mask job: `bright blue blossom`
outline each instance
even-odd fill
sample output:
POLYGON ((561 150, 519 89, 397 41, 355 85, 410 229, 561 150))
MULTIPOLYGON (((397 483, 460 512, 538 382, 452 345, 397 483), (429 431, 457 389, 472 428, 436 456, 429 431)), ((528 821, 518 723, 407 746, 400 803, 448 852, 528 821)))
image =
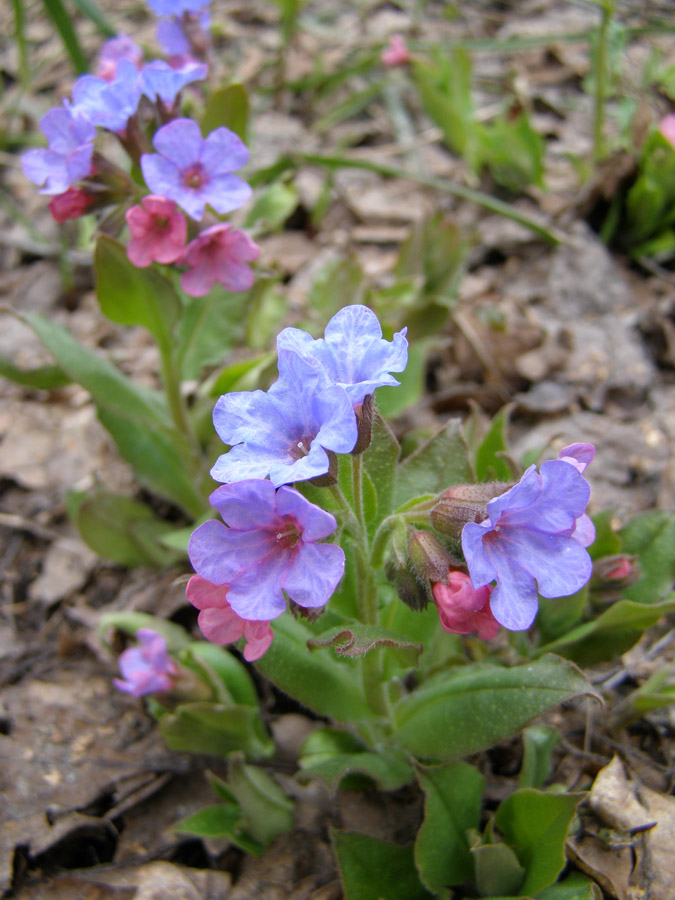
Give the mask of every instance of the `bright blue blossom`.
POLYGON ((279 355, 280 368, 285 373, 268 391, 236 392, 222 396, 216 404, 213 417, 216 430, 223 441, 234 446, 217 460, 210 474, 217 481, 226 483, 244 479, 269 477, 272 483, 277 486, 322 475, 329 471, 330 463, 327 451, 350 453, 357 440, 357 422, 350 400, 343 388, 330 384, 324 372, 316 363, 289 350, 282 350, 279 355))
POLYGON ((192 120, 181 118, 173 121, 158 130, 153 140, 157 154, 144 154, 141 158, 141 168, 147 185, 152 193, 174 200, 192 219, 201 220, 207 205, 222 214, 240 208, 251 196, 251 187, 232 173, 246 164, 249 158, 248 150, 236 134, 225 127, 218 128, 203 139, 198 125, 192 120))
POLYGON ((191 51, 190 43, 181 26, 179 21, 172 19, 163 19, 158 22, 156 32, 157 40, 164 55, 168 57, 187 57, 191 51))
MULTIPOLYGON (((396 333, 391 341, 382 339, 382 330, 376 315, 368 307, 361 305, 352 305, 343 308, 328 322, 323 339, 314 340, 308 333, 295 328, 286 328, 278 335, 277 344, 278 350, 293 350, 302 356, 314 360, 320 364, 331 383, 344 387, 353 405, 361 402, 379 386, 400 384, 389 372, 402 372, 407 365, 408 343, 405 336, 407 329, 396 333)), ((280 356, 279 372, 283 378, 284 373, 280 356)))
POLYGON ((481 523, 467 523, 462 530, 462 546, 474 589, 497 581, 489 603, 494 617, 509 630, 525 630, 532 624, 538 608, 537 589, 542 596, 552 598, 567 596, 579 590, 590 578, 593 565, 585 548, 594 540, 594 528, 585 513, 591 490, 579 469, 588 463, 588 454, 582 449, 592 445, 573 445, 565 449, 561 459, 544 462, 539 473, 531 465, 517 485, 487 503, 488 519, 481 523))
POLYGON ((142 88, 139 70, 129 59, 123 58, 118 61, 114 79, 110 81, 91 75, 81 76, 75 83, 72 94, 74 106, 88 117, 93 124, 117 133, 124 131, 129 118, 136 112, 142 93, 142 88))
POLYGON ((299 606, 313 608, 325 606, 344 573, 345 555, 337 545, 316 543, 334 532, 337 523, 332 515, 312 504, 294 489, 282 487, 276 492, 272 483, 264 480, 246 480, 218 488, 211 496, 210 503, 218 510, 227 526, 216 520, 210 520, 197 528, 190 539, 189 556, 195 571, 214 585, 228 585, 227 601, 237 615, 247 620, 260 621, 272 620, 286 609, 284 593, 299 606))
POLYGON ((178 94, 186 85, 206 78, 208 71, 207 64, 196 62, 190 62, 178 69, 174 69, 167 63, 161 60, 155 60, 143 68, 141 75, 142 93, 152 101, 160 100, 169 107, 172 106, 178 94))
POLYGON ((62 194, 74 183, 90 174, 96 134, 96 129, 86 116, 71 107, 65 106, 52 109, 41 118, 40 125, 50 147, 30 150, 23 154, 21 161, 23 171, 27 178, 38 185, 46 185, 40 193, 54 195, 62 194))
POLYGON ((173 16, 180 17, 187 13, 196 14, 209 5, 210 0, 148 0, 148 4, 154 13, 159 16, 173 16))
POLYGON ((168 655, 166 642, 163 636, 153 630, 141 628, 135 633, 139 644, 126 650, 119 657, 119 666, 123 679, 114 679, 114 684, 119 690, 137 697, 152 693, 170 690, 174 683, 173 679, 178 673, 176 665, 168 655))

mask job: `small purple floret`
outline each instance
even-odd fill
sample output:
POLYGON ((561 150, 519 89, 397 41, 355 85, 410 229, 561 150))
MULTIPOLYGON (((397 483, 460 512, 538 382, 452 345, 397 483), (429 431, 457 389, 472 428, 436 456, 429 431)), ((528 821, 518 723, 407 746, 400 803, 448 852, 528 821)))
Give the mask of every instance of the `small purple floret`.
MULTIPOLYGON (((585 513, 591 489, 577 467, 564 459, 543 462, 539 474, 533 465, 526 471, 518 484, 487 504, 488 519, 480 524, 468 522, 462 532, 462 546, 474 589, 496 581, 490 604, 494 617, 509 630, 525 630, 532 624, 538 608, 537 589, 542 596, 552 598, 567 596, 579 590, 590 578, 592 567, 591 559, 585 549, 594 539, 593 525, 585 513)), ((586 459, 575 455, 574 449, 591 445, 572 445, 567 455, 577 460, 586 459)))
POLYGON ((144 154, 141 158, 141 167, 147 185, 153 193, 173 200, 193 219, 200 220, 208 204, 218 213, 224 214, 240 207, 248 200, 251 194, 250 185, 231 173, 247 164, 249 157, 248 150, 236 134, 225 127, 217 128, 204 139, 198 125, 192 120, 181 118, 173 121, 158 130, 153 140, 157 154, 144 154))
MULTIPOLYGON (((321 365, 331 383, 343 386, 353 405, 361 402, 379 386, 400 384, 389 372, 402 372, 407 365, 408 345, 405 328, 394 335, 392 341, 383 340, 382 329, 376 315, 365 305, 350 305, 342 309, 331 319, 326 327, 324 338, 316 340, 300 329, 286 328, 277 337, 278 350, 293 350, 302 356, 314 360, 321 365)), ((279 374, 284 374, 280 356, 279 374)))
POLYGON ((187 13, 196 14, 209 5, 210 0, 148 0, 148 4, 154 13, 159 16, 173 16, 180 17, 187 13))
POLYGON ((282 350, 279 355, 279 368, 284 374, 268 391, 234 392, 220 397, 215 406, 213 418, 216 431, 225 443, 235 446, 217 460, 210 474, 216 481, 231 482, 249 478, 268 478, 277 486, 320 476, 329 471, 330 461, 327 452, 350 453, 357 440, 357 423, 350 399, 343 388, 330 383, 321 367, 310 359, 305 359, 291 350, 282 350))
POLYGON ((187 85, 196 81, 202 80, 207 77, 208 69, 207 64, 196 62, 191 62, 178 69, 172 67, 167 63, 161 60, 156 60, 142 68, 141 78, 143 94, 152 101, 160 100, 169 107, 173 105, 179 92, 187 85))
POLYGON ((114 679, 113 683, 119 690, 137 697, 152 693, 170 690, 173 686, 173 680, 178 672, 176 665, 168 655, 166 642, 163 636, 153 630, 141 628, 135 633, 139 644, 126 650, 120 655, 118 662, 123 679, 114 679))
POLYGON ((63 106, 49 110, 40 121, 40 126, 48 141, 49 149, 41 148, 27 151, 22 157, 22 169, 27 178, 38 185, 45 185, 40 194, 57 195, 65 192, 74 183, 90 174, 96 134, 96 128, 86 116, 71 107, 63 106))
POLYGON ((112 81, 90 75, 81 76, 75 83, 72 94, 74 107, 86 115, 93 124, 117 133, 124 131, 129 118, 135 114, 142 94, 141 78, 138 68, 127 58, 118 61, 115 77, 112 81))
POLYGON ((332 515, 312 504, 295 490, 284 486, 277 491, 269 480, 246 480, 220 487, 211 495, 210 502, 218 511, 226 524, 213 519, 198 527, 190 539, 188 554, 195 571, 214 585, 228 585, 227 601, 237 615, 249 621, 268 621, 283 613, 286 607, 284 592, 297 604, 307 609, 325 606, 344 574, 345 554, 338 545, 317 543, 335 530, 337 522, 332 515))

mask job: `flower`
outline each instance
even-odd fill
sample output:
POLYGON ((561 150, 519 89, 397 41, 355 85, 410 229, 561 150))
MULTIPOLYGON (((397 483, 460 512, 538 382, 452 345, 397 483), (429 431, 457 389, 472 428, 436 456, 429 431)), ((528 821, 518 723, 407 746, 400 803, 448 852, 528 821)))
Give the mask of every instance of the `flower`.
POLYGON ((40 126, 48 141, 49 148, 32 149, 23 154, 21 161, 23 171, 27 178, 38 185, 46 185, 39 193, 56 195, 64 193, 75 182, 87 176, 91 171, 96 129, 86 116, 69 106, 51 108, 40 121, 40 126))
POLYGON ((324 338, 315 340, 304 331, 294 328, 284 328, 277 338, 277 346, 280 353, 279 371, 283 378, 281 350, 293 350, 301 356, 315 361, 322 367, 331 383, 339 385, 345 389, 353 405, 361 402, 379 386, 400 384, 389 372, 402 372, 407 365, 408 343, 405 336, 407 328, 393 335, 393 341, 383 340, 381 326, 374 312, 364 305, 350 305, 340 310, 327 324, 324 338))
POLYGON ((100 53, 96 71, 96 76, 110 82, 116 78, 118 62, 123 59, 129 60, 136 68, 141 68, 143 53, 140 47, 127 35, 119 35, 105 42, 100 53))
POLYGON ((194 61, 188 62, 180 68, 174 68, 166 62, 158 59, 143 68, 141 75, 143 94, 152 101, 161 100, 166 106, 171 107, 174 103, 178 94, 186 85, 207 77, 208 69, 206 64, 194 61))
POLYGON ((141 77, 137 67, 127 57, 118 61, 115 77, 111 82, 93 75, 83 75, 75 82, 72 92, 74 107, 86 115, 93 124, 117 133, 123 132, 130 117, 135 114, 142 94, 141 77))
POLYGON ((215 406, 213 419, 216 430, 223 441, 234 446, 217 460, 210 473, 216 481, 231 482, 249 478, 269 478, 275 486, 321 476, 329 471, 330 461, 327 451, 346 454, 354 448, 357 436, 356 418, 350 400, 343 388, 330 384, 320 366, 290 350, 282 350, 279 355, 279 368, 285 373, 268 391, 234 392, 220 397, 215 406))
POLYGON ((190 43, 184 32, 179 21, 173 18, 162 19, 158 22, 156 32, 157 40, 164 55, 170 58, 189 58, 191 51, 190 43))
POLYGON ((78 187, 71 187, 66 191, 50 198, 48 206, 54 220, 58 223, 77 218, 85 214, 94 201, 94 197, 83 189, 78 187))
POLYGON ((181 256, 184 250, 187 233, 187 223, 185 218, 177 208, 175 202, 159 196, 150 195, 143 198, 140 206, 134 206, 126 212, 125 216, 132 239, 127 248, 127 256, 136 267, 147 267, 153 262, 172 263, 181 256))
POLYGON ((182 289, 190 296, 197 297, 206 295, 217 281, 229 292, 247 291, 252 285, 254 278, 253 272, 246 262, 256 260, 260 252, 258 247, 245 232, 234 228, 228 224, 218 224, 204 230, 186 247, 179 264, 190 267, 181 276, 180 280, 182 289))
POLYGON ((342 578, 345 562, 344 551, 337 545, 316 543, 335 531, 337 522, 333 516, 311 503, 295 490, 284 486, 276 491, 271 481, 251 479, 220 487, 210 497, 211 504, 218 510, 227 526, 216 520, 210 520, 197 528, 190 539, 188 551, 191 563, 198 575, 215 585, 227 585, 227 602, 237 615, 249 621, 267 622, 284 612, 286 605, 284 592, 300 607, 315 608, 324 606, 342 578))
POLYGON ((152 192, 175 200, 189 216, 199 221, 202 217, 207 204, 222 215, 243 205, 251 195, 251 187, 231 172, 247 164, 249 157, 248 151, 237 135, 225 127, 216 128, 203 140, 198 124, 191 120, 181 117, 158 129, 152 142, 158 154, 142 154, 141 167, 146 183, 152 192))
POLYGON ((381 60, 383 64, 389 67, 404 65, 410 62, 411 56, 404 39, 401 34, 394 34, 389 37, 388 46, 381 52, 381 60))
POLYGON ((592 563, 585 549, 593 540, 593 525, 584 513, 590 494, 590 487, 577 467, 563 459, 544 462, 539 474, 532 465, 516 485, 487 503, 487 520, 480 523, 468 522, 462 530, 462 547, 473 585, 476 589, 497 580, 490 604, 493 615, 505 627, 512 630, 525 630, 532 624, 538 608, 537 589, 544 597, 553 598, 573 594, 587 582, 591 574, 592 563))
POLYGON ((200 610, 198 621, 201 631, 208 640, 220 644, 232 643, 244 637, 247 643, 244 649, 244 658, 250 662, 257 660, 268 650, 274 636, 269 621, 252 621, 241 618, 232 608, 227 600, 228 585, 215 585, 198 575, 194 575, 188 582, 186 590, 187 600, 200 610))
POLYGON ((148 4, 154 13, 159 16, 173 16, 180 17, 187 13, 197 13, 209 5, 210 0, 148 0, 148 4))
POLYGON ((119 666, 123 679, 114 679, 113 683, 119 690, 137 697, 152 693, 170 690, 173 686, 173 679, 178 673, 176 665, 168 655, 166 642, 163 636, 153 630, 141 628, 136 633, 138 645, 124 651, 119 658, 119 666))
POLYGON ((474 589, 468 575, 461 571, 449 569, 447 583, 439 582, 434 584, 432 590, 443 629, 448 633, 467 634, 476 631, 480 639, 491 639, 496 635, 500 627, 490 608, 490 596, 493 588, 488 585, 474 589))
POLYGON ((671 113, 662 118, 659 124, 659 131, 666 141, 675 148, 675 114, 671 113))

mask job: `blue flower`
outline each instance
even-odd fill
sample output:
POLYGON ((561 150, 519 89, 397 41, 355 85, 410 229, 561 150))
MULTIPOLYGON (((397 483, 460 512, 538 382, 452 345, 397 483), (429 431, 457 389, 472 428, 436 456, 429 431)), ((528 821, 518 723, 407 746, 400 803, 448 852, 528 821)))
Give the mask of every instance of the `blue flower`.
POLYGON ((46 185, 40 193, 54 195, 62 194, 74 183, 90 174, 96 134, 96 129, 87 117, 71 107, 64 106, 52 109, 41 119, 40 126, 48 141, 50 147, 30 150, 23 154, 21 161, 23 171, 27 178, 38 185, 46 185))
POLYGON ((154 13, 159 16, 172 16, 181 17, 185 14, 196 14, 209 5, 210 0, 148 0, 148 4, 154 13))
POLYGON ((152 193, 172 199, 193 219, 200 221, 208 204, 218 213, 224 214, 240 207, 248 200, 251 194, 250 186, 231 173, 247 164, 249 157, 248 150, 236 134, 225 127, 217 128, 203 140, 198 124, 191 120, 181 117, 158 129, 152 142, 158 154, 144 154, 141 158, 141 168, 147 185, 152 193))
POLYGON ((168 654, 166 642, 163 636, 153 630, 141 628, 135 633, 139 644, 126 650, 119 657, 119 666, 123 679, 114 679, 114 684, 119 690, 137 697, 152 693, 170 690, 174 683, 173 679, 178 673, 178 669, 168 654))
POLYGON ((236 392, 220 397, 215 406, 213 417, 216 430, 223 441, 234 446, 217 460, 210 474, 216 481, 229 482, 252 478, 268 478, 277 486, 322 475, 329 471, 330 461, 327 452, 350 453, 356 443, 357 425, 351 402, 344 389, 330 383, 320 366, 290 350, 282 350, 279 356, 283 376, 268 391, 236 392))
POLYGON ((136 66, 128 58, 118 60, 115 77, 111 82, 92 75, 81 76, 75 83, 73 90, 73 106, 86 115, 93 124, 117 133, 125 130, 129 118, 136 112, 142 93, 140 74, 136 66))
MULTIPOLYGON (((308 333, 295 328, 286 328, 279 335, 277 341, 278 350, 293 350, 303 357, 315 360, 320 364, 330 382, 344 388, 354 406, 361 402, 379 386, 400 384, 389 372, 402 372, 407 365, 408 343, 405 336, 407 328, 395 334, 391 342, 383 339, 381 326, 375 314, 365 305, 352 305, 343 308, 328 322, 323 339, 314 340, 308 333)), ((284 372, 280 353, 279 371, 283 378, 284 372)))
POLYGON ((210 502, 218 510, 227 526, 216 520, 210 520, 197 528, 190 539, 189 556, 195 571, 213 585, 228 585, 226 602, 237 615, 249 621, 270 621, 286 610, 284 592, 297 604, 306 608, 324 607, 344 574, 345 554, 338 545, 317 543, 335 530, 337 523, 332 515, 312 504, 294 489, 282 487, 276 492, 272 483, 265 480, 246 480, 218 488, 211 496, 210 502))
POLYGON ((567 457, 542 463, 540 475, 533 465, 525 472, 519 483, 487 504, 488 519, 484 522, 465 524, 462 533, 462 546, 474 589, 497 581, 489 603, 494 617, 509 630, 525 630, 532 624, 538 609, 537 587, 542 596, 552 598, 567 596, 579 590, 590 578, 593 565, 585 548, 594 540, 594 528, 585 513, 590 494, 590 487, 573 461, 580 458, 573 450, 567 457))
POLYGON ((155 60, 143 68, 141 75, 142 90, 144 95, 153 101, 160 100, 169 107, 172 106, 179 92, 188 84, 206 78, 208 71, 207 65, 203 63, 193 62, 188 63, 178 69, 174 69, 167 63, 161 60, 155 60))

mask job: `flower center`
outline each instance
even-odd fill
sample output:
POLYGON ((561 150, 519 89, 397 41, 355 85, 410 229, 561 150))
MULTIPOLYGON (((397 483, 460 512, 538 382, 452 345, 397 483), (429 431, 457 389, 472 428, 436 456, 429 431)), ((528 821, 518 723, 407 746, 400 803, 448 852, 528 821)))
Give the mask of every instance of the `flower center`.
POLYGON ((159 231, 165 231, 169 226, 169 218, 166 216, 155 216, 155 228, 159 231))
POLYGON ((287 517, 280 523, 280 527, 275 535, 277 546, 282 549, 290 549, 294 548, 300 539, 302 533, 299 529, 295 521, 291 517, 287 517))
POLYGON ((312 440, 314 439, 314 435, 305 435, 299 440, 290 446, 289 453, 292 459, 296 461, 305 457, 309 454, 312 440))
POLYGON ((205 181, 205 176, 201 163, 195 163, 183 172, 183 182, 185 186, 189 188, 198 189, 202 187, 205 181))

